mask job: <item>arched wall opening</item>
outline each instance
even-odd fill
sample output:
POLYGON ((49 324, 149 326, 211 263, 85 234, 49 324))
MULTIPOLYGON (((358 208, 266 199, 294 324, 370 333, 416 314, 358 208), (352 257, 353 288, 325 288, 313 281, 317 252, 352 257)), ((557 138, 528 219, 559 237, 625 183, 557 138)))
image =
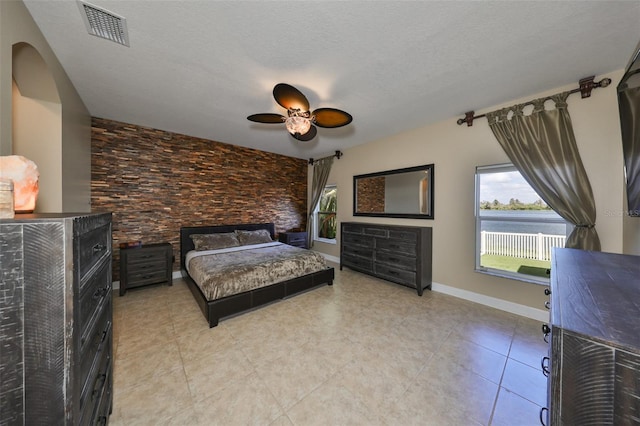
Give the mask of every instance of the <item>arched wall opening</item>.
POLYGON ((39 193, 35 208, 35 212, 63 212, 62 173, 62 107, 57 87, 53 77, 41 55, 33 46, 23 42, 12 45, 12 153, 26 157, 36 163, 40 174, 39 183, 39 193))

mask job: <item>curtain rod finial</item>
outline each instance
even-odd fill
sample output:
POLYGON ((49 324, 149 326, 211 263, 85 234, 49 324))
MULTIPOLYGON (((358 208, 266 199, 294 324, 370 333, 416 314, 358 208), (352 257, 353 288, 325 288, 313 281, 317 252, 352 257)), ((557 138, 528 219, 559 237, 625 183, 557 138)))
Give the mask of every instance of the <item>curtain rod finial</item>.
POLYGON ((469 111, 465 113, 465 118, 458 119, 457 122, 458 125, 462 125, 463 123, 467 123, 467 126, 470 127, 473 125, 474 115, 474 111, 469 111))

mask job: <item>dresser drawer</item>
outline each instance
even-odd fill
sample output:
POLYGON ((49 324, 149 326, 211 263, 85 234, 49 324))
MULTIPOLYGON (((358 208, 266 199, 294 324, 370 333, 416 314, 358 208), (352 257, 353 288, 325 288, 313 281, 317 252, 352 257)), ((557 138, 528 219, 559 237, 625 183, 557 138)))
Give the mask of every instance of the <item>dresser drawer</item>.
POLYGON ((345 233, 359 234, 363 234, 363 230, 364 228, 362 225, 358 224, 343 224, 342 227, 342 232, 345 233))
POLYGON ((375 257, 375 261, 394 267, 396 267, 403 270, 414 271, 416 270, 416 258, 412 256, 408 256, 397 253, 387 252, 381 251, 377 251, 375 257))
POLYGON ((104 392, 110 385, 112 356, 111 355, 111 347, 109 344, 102 353, 98 367, 88 384, 80 398, 80 409, 82 413, 81 424, 86 425, 92 424, 96 411, 100 404, 101 398, 104 392))
POLYGON ((406 231, 391 229, 389 232, 389 238, 391 239, 402 240, 413 244, 414 246, 417 241, 417 232, 406 231))
POLYGON ((373 237, 348 234, 343 234, 342 239, 343 237, 343 243, 348 244, 358 245, 364 247, 369 247, 373 248, 374 244, 374 241, 373 237))
POLYGON ((77 241, 77 257, 80 285, 80 292, 86 284, 87 274, 100 262, 111 257, 111 232, 110 223, 101 227, 92 230, 78 236, 77 241))
POLYGON ((78 329, 82 338, 90 331, 91 323, 95 320, 92 318, 98 314, 97 309, 105 304, 107 300, 110 300, 111 289, 110 270, 111 266, 109 262, 105 262, 101 266, 99 270, 89 278, 80 295, 76 308, 76 318, 78 329))
POLYGON ((416 250, 416 245, 411 243, 405 242, 400 240, 382 239, 378 238, 376 241, 376 250, 382 250, 389 251, 395 253, 400 253, 407 254, 415 256, 416 250))
POLYGON ((395 268, 381 264, 376 263, 375 268, 375 273, 381 277, 395 282, 413 287, 416 287, 416 276, 415 272, 412 272, 395 268))
POLYGON ((101 360, 106 349, 110 348, 110 344, 112 332, 111 309, 110 302, 104 309, 101 316, 92 329, 80 351, 81 357, 79 374, 82 393, 85 393, 92 379, 96 374, 101 360))
POLYGON ((90 424, 97 426, 106 426, 108 423, 109 412, 111 408, 112 394, 112 387, 113 375, 109 373, 100 401, 94 414, 93 420, 90 424))
POLYGON ((362 269, 368 271, 373 272, 373 262, 371 258, 368 259, 346 254, 343 253, 342 266, 351 267, 355 269, 362 269))
POLYGON ((373 259, 374 250, 371 248, 356 246, 348 246, 343 248, 343 254, 347 256, 358 256, 366 258, 370 260, 373 259))

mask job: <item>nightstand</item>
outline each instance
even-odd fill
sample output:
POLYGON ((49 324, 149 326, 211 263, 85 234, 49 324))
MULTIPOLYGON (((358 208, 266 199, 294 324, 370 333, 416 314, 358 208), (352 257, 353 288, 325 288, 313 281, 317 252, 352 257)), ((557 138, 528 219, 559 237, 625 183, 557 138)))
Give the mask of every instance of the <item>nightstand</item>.
POLYGON ((307 232, 281 232, 278 237, 280 242, 290 245, 302 248, 308 248, 307 243, 307 232))
POLYGON ((120 249, 120 282, 119 295, 123 296, 127 289, 137 287, 153 284, 166 283, 172 286, 172 275, 173 253, 172 247, 170 243, 153 244, 145 245, 140 247, 132 248, 120 249))

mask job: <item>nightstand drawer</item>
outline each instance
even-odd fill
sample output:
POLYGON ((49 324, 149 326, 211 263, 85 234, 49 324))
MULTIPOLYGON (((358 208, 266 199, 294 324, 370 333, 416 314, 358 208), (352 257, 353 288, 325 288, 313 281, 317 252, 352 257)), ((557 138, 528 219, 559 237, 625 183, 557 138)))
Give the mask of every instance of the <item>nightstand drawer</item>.
POLYGON ((167 267, 167 261, 166 256, 165 258, 148 260, 144 262, 140 263, 129 263, 128 268, 128 272, 129 276, 137 274, 150 272, 157 271, 166 271, 167 267))
POLYGON ((127 287, 130 288, 150 284, 165 282, 167 281, 167 274, 166 270, 144 271, 128 275, 127 283, 127 287))

